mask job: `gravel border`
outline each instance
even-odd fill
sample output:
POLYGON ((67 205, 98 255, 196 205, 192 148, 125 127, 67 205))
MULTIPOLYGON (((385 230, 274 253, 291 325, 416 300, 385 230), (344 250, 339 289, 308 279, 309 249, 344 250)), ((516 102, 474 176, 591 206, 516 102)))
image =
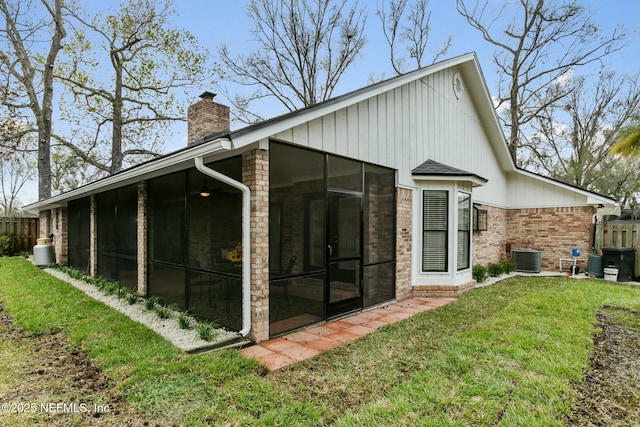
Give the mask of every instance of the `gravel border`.
POLYGON ((172 318, 164 319, 159 318, 154 312, 147 310, 141 302, 130 305, 126 300, 120 299, 113 295, 108 295, 102 292, 92 285, 84 281, 72 278, 60 271, 52 268, 44 268, 43 271, 70 284, 92 298, 103 303, 127 316, 133 320, 151 329, 185 352, 190 353, 197 353, 217 349, 242 346, 247 342, 239 333, 220 328, 216 330, 216 339, 211 341, 202 340, 198 335, 196 327, 190 330, 180 329, 177 318, 178 312, 172 318))

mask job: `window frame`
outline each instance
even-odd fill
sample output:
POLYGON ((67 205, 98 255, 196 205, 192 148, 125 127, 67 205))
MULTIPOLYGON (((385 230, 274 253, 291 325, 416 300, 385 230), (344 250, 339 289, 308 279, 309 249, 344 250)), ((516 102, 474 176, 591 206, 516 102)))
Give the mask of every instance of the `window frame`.
POLYGON ((473 231, 488 231, 488 212, 486 208, 480 204, 476 203, 473 203, 473 231))
POLYGON ((456 229, 457 248, 456 255, 456 269, 458 272, 470 268, 471 264, 470 257, 471 259, 471 252, 472 216, 472 195, 468 192, 459 190, 457 191, 456 220, 457 224, 456 229), (461 267, 460 262, 460 253, 461 233, 467 233, 462 235, 465 236, 463 243, 466 248, 466 258, 465 262, 461 267), (466 197, 465 202, 467 211, 466 224, 463 223, 464 218, 461 214, 460 201, 461 194, 466 197), (461 228, 461 225, 466 225, 466 229, 461 228))
POLYGON ((450 208, 450 189, 422 189, 422 233, 421 256, 421 261, 420 266, 423 273, 449 273, 449 242, 450 208), (439 193, 444 194, 445 206, 441 212, 444 212, 444 227, 426 229, 426 216, 428 212, 426 204, 427 202, 426 197, 428 193, 433 194, 439 193), (432 233, 436 232, 444 236, 444 245, 441 249, 444 253, 443 265, 442 268, 428 268, 429 266, 425 265, 425 252, 428 250, 427 245, 427 235, 428 231, 432 233))

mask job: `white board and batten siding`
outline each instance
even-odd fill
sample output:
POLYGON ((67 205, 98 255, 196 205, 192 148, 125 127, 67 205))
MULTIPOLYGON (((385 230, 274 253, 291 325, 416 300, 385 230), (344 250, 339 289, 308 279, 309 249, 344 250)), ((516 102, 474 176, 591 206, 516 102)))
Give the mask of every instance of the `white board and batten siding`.
POLYGON ((577 206, 593 203, 593 198, 585 192, 518 170, 504 158, 510 157, 490 102, 476 72, 469 68, 470 62, 448 67, 381 92, 376 93, 312 119, 271 135, 276 139, 398 170, 398 185, 416 189, 423 186, 414 180, 411 171, 428 159, 473 173, 488 180, 486 184, 473 190, 473 201, 502 208, 577 206), (458 98, 453 89, 453 77, 456 72, 460 73, 465 89, 458 98))
POLYGON ((506 205, 506 175, 501 169, 470 95, 466 90, 459 99, 454 95, 452 81, 456 68, 452 67, 405 84, 273 135, 277 139, 398 170, 398 184, 407 187, 416 187, 411 171, 428 159, 471 172, 488 179, 487 189, 478 188, 484 202, 499 205, 506 205))
POLYGON ((587 194, 559 184, 547 182, 540 178, 530 176, 525 173, 515 172, 509 175, 508 199, 510 208, 532 208, 563 207, 582 206, 593 203, 589 198, 587 194))

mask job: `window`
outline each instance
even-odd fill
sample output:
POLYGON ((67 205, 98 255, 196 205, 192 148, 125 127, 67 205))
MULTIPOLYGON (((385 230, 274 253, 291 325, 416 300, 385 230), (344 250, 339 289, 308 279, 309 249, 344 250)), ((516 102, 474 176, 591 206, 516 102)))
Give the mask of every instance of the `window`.
POLYGON ((457 264, 457 269, 461 270, 469 268, 470 228, 470 214, 471 208, 470 201, 471 199, 470 194, 462 192, 458 192, 458 227, 457 264))
POLYGON ((447 256, 448 200, 448 191, 444 190, 425 190, 423 193, 423 231, 422 270, 426 272, 447 272, 447 256))
POLYGON ((474 203, 473 206, 474 215, 473 220, 473 231, 486 231, 488 223, 487 217, 488 217, 487 213, 487 209, 483 206, 479 204, 474 203))

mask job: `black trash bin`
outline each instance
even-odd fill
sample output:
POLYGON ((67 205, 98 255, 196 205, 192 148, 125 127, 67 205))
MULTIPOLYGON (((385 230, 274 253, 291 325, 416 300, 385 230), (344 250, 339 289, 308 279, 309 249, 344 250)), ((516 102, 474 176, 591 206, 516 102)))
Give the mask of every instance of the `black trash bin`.
POLYGON ((618 268, 618 276, 617 281, 620 282, 632 281, 634 276, 635 254, 635 249, 623 247, 608 247, 602 248, 603 256, 603 262, 604 268, 613 267, 618 268))

